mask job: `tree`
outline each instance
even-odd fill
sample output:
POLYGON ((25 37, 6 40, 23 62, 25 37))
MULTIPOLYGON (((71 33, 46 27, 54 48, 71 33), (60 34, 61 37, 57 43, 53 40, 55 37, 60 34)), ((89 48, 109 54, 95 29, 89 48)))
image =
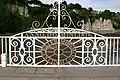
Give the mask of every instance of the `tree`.
POLYGON ((7 5, 9 2, 9 0, 0 0, 0 18, 2 18, 6 16, 7 16, 7 10, 8 12, 7 5))
POLYGON ((106 19, 112 19, 110 10, 107 10, 103 11, 100 15, 100 17, 102 17, 106 19))
POLYGON ((94 8, 90 7, 88 9, 90 13, 94 10, 92 9, 94 8))
POLYGON ((69 9, 74 9, 74 5, 75 4, 71 3, 67 6, 69 9))
MULTIPOLYGON (((16 33, 21 32, 27 30, 28 30, 29 27, 31 27, 31 25, 34 20, 38 20, 41 24, 42 25, 48 15, 50 11, 50 8, 54 6, 53 5, 45 4, 44 4, 39 0, 33 0, 29 1, 25 0, 0 0, 0 33, 7 33, 5 32, 16 33), (25 7, 23 8, 25 9, 27 6, 28 8, 29 13, 29 17, 25 17, 25 16, 20 14, 19 11, 19 7, 25 7), (13 12, 13 11, 9 9, 8 5, 14 6, 18 6, 18 10, 15 11, 17 12, 13 12), (28 6, 28 2, 30 4, 40 5, 40 7, 32 7, 28 6)), ((101 17, 107 19, 109 19, 119 24, 118 25, 118 26, 116 26, 114 23, 115 28, 120 28, 120 27, 117 27, 119 26, 120 26, 120 12, 117 13, 113 12, 109 11, 111 10, 106 10, 104 11, 99 14, 91 13, 94 11, 92 7, 88 8, 89 9, 84 8, 79 4, 78 3, 74 4, 73 3, 67 4, 67 2, 65 1, 61 2, 66 5, 68 13, 69 13, 72 19, 76 26, 78 20, 79 21, 84 20, 86 22, 90 17, 91 22, 93 23, 95 20, 100 18, 101 17)), ((57 19, 55 22, 52 20, 50 18, 48 23, 52 23, 57 25, 57 19)), ((66 21, 61 22, 61 24, 65 23, 69 23, 69 19, 66 18, 66 21)), ((57 1, 55 4, 57 5, 57 1)), ((25 14, 25 10, 24 11, 24 15, 25 14)))
POLYGON ((74 7, 76 9, 81 9, 82 8, 80 4, 76 3, 74 7))
POLYGON ((4 33, 3 32, 5 31, 5 27, 7 24, 8 20, 7 19, 9 15, 7 5, 9 2, 9 0, 0 0, 0 32, 4 33))
POLYGON ((66 2, 65 0, 61 3, 67 6, 67 1, 66 2))

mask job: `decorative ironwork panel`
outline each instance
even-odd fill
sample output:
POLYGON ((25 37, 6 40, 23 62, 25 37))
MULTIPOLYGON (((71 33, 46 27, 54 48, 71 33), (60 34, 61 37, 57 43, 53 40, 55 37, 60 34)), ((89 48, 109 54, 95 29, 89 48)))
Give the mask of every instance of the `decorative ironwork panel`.
POLYGON ((23 65, 29 64, 33 65, 34 63, 34 53, 35 49, 34 51, 34 45, 33 47, 34 43, 32 38, 27 39, 25 38, 10 38, 10 46, 9 44, 10 48, 10 52, 9 56, 10 60, 10 64, 14 64, 12 65, 16 64, 23 65))
POLYGON ((36 38, 10 38, 10 52, 9 57, 11 66, 12 65, 57 65, 58 63, 58 55, 56 54, 59 54, 55 51, 57 51, 56 47, 57 49, 57 39, 52 39, 44 38, 46 39, 36 38))
POLYGON ((107 57, 106 52, 107 51, 106 47, 108 44, 106 42, 107 39, 98 38, 100 39, 92 38, 94 39, 80 38, 74 39, 74 37, 70 39, 71 38, 61 39, 60 40, 60 54, 58 59, 58 42, 57 38, 47 38, 29 37, 23 37, 19 38, 15 37, 11 37, 13 38, 10 38, 10 55, 9 53, 10 64, 24 65, 106 65, 106 61, 107 57), (58 63, 59 60, 59 64, 58 63))
POLYGON ((83 46, 84 50, 83 53, 84 51, 83 56, 84 54, 83 59, 84 57, 83 61, 84 59, 83 64, 84 65, 105 65, 106 63, 107 58, 105 57, 107 57, 106 54, 107 54, 106 51, 107 51, 106 46, 107 46, 106 39, 84 39, 84 48, 83 46))

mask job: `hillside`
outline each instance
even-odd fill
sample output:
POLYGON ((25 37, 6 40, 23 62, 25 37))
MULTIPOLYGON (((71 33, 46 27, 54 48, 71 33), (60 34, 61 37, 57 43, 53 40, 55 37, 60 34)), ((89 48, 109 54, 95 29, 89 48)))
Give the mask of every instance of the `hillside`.
MULTIPOLYGON (((36 0, 28 1, 26 2, 22 0, 23 1, 19 0, 21 1, 13 0, 0 0, 0 26, 1 30, 0 28, 0 33, 16 33, 28 30, 31 28, 31 25, 34 20, 38 20, 41 24, 42 25, 48 15, 50 11, 50 9, 54 6, 51 4, 44 4, 41 2, 36 0), (34 5, 38 5, 38 7, 34 7, 34 5)), ((75 24, 76 25, 77 25, 77 21, 85 20, 84 21, 84 22, 86 25, 89 21, 92 26, 97 19, 98 21, 101 17, 103 21, 106 20, 110 20, 112 25, 115 29, 120 29, 120 12, 111 12, 110 10, 106 10, 102 12, 95 11, 94 9, 90 7, 91 8, 85 8, 83 7, 79 4, 72 4, 74 3, 67 4, 67 3, 65 0, 63 3, 65 6, 66 4, 67 10, 69 13, 72 19, 75 24)), ((55 24, 57 25, 58 24, 54 23, 55 24)))

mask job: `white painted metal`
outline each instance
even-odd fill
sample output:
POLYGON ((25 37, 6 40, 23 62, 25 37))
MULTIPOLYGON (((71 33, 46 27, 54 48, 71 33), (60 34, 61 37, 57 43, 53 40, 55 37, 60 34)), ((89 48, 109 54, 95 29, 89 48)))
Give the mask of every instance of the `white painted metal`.
MULTIPOLYGON (((75 53, 83 56, 80 56, 76 55, 75 58, 73 57, 71 58, 74 58, 71 62, 68 61, 69 64, 64 64, 64 63, 59 65, 59 67, 82 67, 99 66, 120 66, 120 43, 119 45, 120 41, 120 37, 105 37, 101 36, 103 37, 95 37, 97 38, 91 37, 70 37, 64 38, 66 37, 60 37, 60 39, 63 39, 63 42, 67 40, 71 41, 70 42, 74 43, 74 46, 76 49, 75 53), (92 48, 88 48, 88 46, 92 45, 92 43, 95 45, 99 45, 101 45, 96 47, 99 48, 96 52, 98 52, 97 54, 98 56, 100 52, 102 54, 100 61, 103 59, 104 60, 106 60, 104 62, 100 63, 96 62, 99 64, 92 64, 94 61, 94 63, 97 61, 92 59, 94 51, 93 50, 91 51, 92 48), (82 61, 81 63, 79 60, 73 60, 76 58, 80 58, 82 61), (76 65, 72 64, 72 61, 76 63, 76 65), (94 44, 95 43, 94 40, 98 40, 96 42, 96 44, 94 44), (83 60, 86 60, 86 58, 88 62, 87 62, 83 60), (76 42, 71 42, 74 41, 75 40, 76 42), (92 56, 91 58, 90 56, 91 54, 92 56), (77 49, 78 47, 80 50, 77 49), (83 41, 82 42, 82 43, 79 42, 83 41), (84 42, 88 41, 87 42, 87 43, 84 42), (91 59, 91 62, 89 62, 90 61, 91 59), (86 56, 87 54, 88 56, 86 56), (99 50, 100 49, 102 50, 99 50)), ((7 62, 7 66, 23 66, 27 67, 25 66, 36 67, 58 67, 57 63, 56 65, 52 64, 48 65, 50 64, 38 64, 39 63, 43 63, 41 62, 45 60, 40 61, 37 63, 36 64, 36 59, 39 58, 44 57, 42 56, 35 56, 36 53, 40 53, 42 51, 40 50, 36 50, 35 46, 36 47, 40 47, 41 48, 45 46, 47 42, 48 40, 48 42, 52 40, 56 39, 58 38, 47 38, 46 42, 43 42, 43 46, 37 46, 35 45, 36 41, 40 42, 42 42, 38 40, 44 39, 45 39, 45 38, 35 37, 19 37, 13 36, 9 37, 9 44, 10 42, 9 47, 9 54, 7 52, 7 55, 9 55, 9 59, 8 57, 6 58, 8 58, 10 62, 7 62), (33 48, 33 50, 30 50, 30 47, 28 48, 28 52, 27 49, 25 52, 29 53, 33 53, 34 57, 30 57, 29 55, 28 61, 33 60, 34 60, 33 64, 27 64, 29 63, 21 64, 17 63, 17 64, 12 61, 13 58, 15 58, 16 61, 18 59, 16 55, 16 59, 15 56, 11 53, 17 53, 21 54, 20 53, 19 49, 17 52, 17 47, 16 49, 15 44, 21 43, 22 45, 23 43, 24 44, 27 39, 28 41, 29 41, 28 43, 27 41, 29 47, 30 45, 31 44, 32 44, 33 48), (14 39, 18 40, 18 43, 16 42, 15 42, 13 46, 12 42, 14 39), (21 41, 24 42, 22 43, 19 40, 20 39, 25 41, 21 41), (34 43, 30 43, 32 41, 32 42, 34 43), (29 40, 31 40, 31 41, 30 42, 29 40), (33 59, 30 59, 31 58, 33 59)), ((4 51, 3 53, 4 49, 6 53, 7 48, 6 49, 7 45, 5 47, 3 46, 3 45, 7 42, 6 39, 8 39, 8 37, 5 39, 5 37, 1 37, 0 39, 2 39, 1 42, 2 40, 2 58, 3 57, 4 57, 4 61, 3 58, 2 59, 3 62, 2 67, 4 64, 4 68, 6 64, 5 65, 6 61, 5 56, 3 56, 4 55, 5 55, 4 51)), ((22 62, 26 61, 23 58, 22 62)), ((21 57, 23 57, 22 54, 21 57)), ((60 58, 59 60, 61 61, 60 58)), ((57 43, 56 41, 55 43, 57 43)), ((66 45, 68 45, 67 43, 66 45)), ((49 61, 47 62, 49 63, 49 61)))
POLYGON ((9 37, 10 36, 0 36, 0 66, 5 67, 6 67, 7 61, 7 41, 9 37))
POLYGON ((7 55, 6 57, 6 53, 2 54, 1 55, 1 62, 2 66, 1 64, 2 67, 6 67, 7 64, 6 61, 7 63, 6 59, 7 55))
POLYGON ((58 66, 59 68, 60 60, 60 26, 61 28, 60 23, 60 15, 61 17, 60 13, 61 15, 60 10, 61 12, 60 8, 61 0, 58 0, 58 66))

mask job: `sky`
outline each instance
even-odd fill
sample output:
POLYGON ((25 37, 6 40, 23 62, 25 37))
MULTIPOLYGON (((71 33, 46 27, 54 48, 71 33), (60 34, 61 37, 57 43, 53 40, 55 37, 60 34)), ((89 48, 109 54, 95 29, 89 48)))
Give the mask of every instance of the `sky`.
MULTIPOLYGON (((109 9, 111 11, 116 12, 120 12, 120 0, 65 0, 69 3, 79 3, 84 7, 88 8, 91 7, 95 10, 100 11, 104 11, 105 9, 109 9)), ((52 3, 53 4, 55 0, 41 0, 43 3, 50 4, 52 3)))

